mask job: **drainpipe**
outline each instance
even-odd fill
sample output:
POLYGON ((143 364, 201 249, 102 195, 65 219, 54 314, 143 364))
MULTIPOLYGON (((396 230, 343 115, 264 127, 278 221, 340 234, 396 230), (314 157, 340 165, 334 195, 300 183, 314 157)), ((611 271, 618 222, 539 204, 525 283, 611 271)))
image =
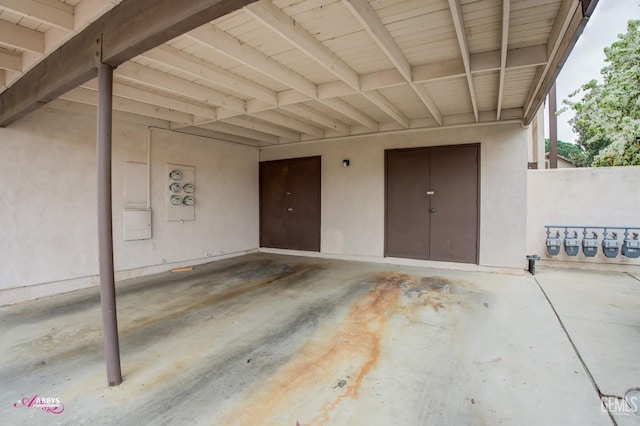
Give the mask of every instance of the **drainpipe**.
POLYGON ((109 386, 117 386, 122 382, 116 308, 113 250, 112 217, 112 165, 112 106, 113 68, 109 65, 101 63, 98 66, 98 87, 97 132, 98 218, 98 241, 100 288, 104 342, 104 349, 108 382, 109 386))
POLYGON ((557 149, 558 149, 557 138, 557 118, 556 114, 557 110, 556 91, 556 83, 554 82, 551 88, 548 97, 549 95, 549 169, 557 169, 558 154, 557 149))

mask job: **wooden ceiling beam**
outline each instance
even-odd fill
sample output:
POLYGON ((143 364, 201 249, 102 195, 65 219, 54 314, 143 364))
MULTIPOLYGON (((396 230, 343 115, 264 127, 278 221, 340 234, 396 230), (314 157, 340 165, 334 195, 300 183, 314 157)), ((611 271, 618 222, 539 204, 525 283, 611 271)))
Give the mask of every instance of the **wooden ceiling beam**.
POLYGON ((358 109, 349 104, 343 100, 338 98, 330 98, 332 99, 319 100, 319 102, 351 119, 372 130, 377 131, 379 127, 378 122, 373 119, 358 109))
POLYGON ((269 134, 247 128, 218 121, 199 125, 199 127, 215 131, 255 140, 271 144, 278 144, 280 141, 279 137, 272 134, 269 134))
POLYGON ((40 54, 44 54, 44 33, 33 30, 2 20, 0 20, 0 44, 8 47, 17 49, 22 51, 26 51, 40 54))
POLYGON ((158 63, 174 69, 188 74, 194 77, 205 80, 219 86, 246 96, 251 97, 272 105, 277 105, 277 94, 276 92, 247 79, 208 62, 193 56, 167 45, 163 45, 144 53, 143 56, 158 63))
POLYGON ((295 141, 301 141, 300 133, 289 129, 283 128, 279 126, 256 119, 250 116, 245 116, 241 117, 234 117, 221 120, 223 122, 240 127, 260 132, 277 136, 290 142, 295 141))
MULTIPOLYGON (((360 93, 360 76, 351 67, 324 45, 315 37, 299 25, 289 16, 277 7, 269 0, 261 0, 248 6, 244 10, 255 19, 288 42, 296 47, 302 52, 315 61, 355 91, 360 93)), ((341 100, 333 99, 321 102, 327 106, 348 117, 372 129, 378 129, 377 122, 359 110, 341 100)))
MULTIPOLYGON (((216 110, 214 107, 200 105, 180 99, 174 98, 165 93, 162 94, 145 90, 139 88, 124 84, 116 79, 113 86, 113 94, 116 96, 154 105, 190 114, 196 117, 200 117, 213 120, 217 119, 216 110)), ((79 86, 97 91, 98 87, 96 79, 79 86)))
POLYGON ((242 145, 254 147, 260 146, 260 141, 255 139, 248 138, 230 134, 224 132, 216 131, 202 127, 188 126, 190 127, 184 127, 177 129, 171 128, 172 131, 179 133, 195 136, 242 145))
POLYGON ((169 92, 196 100, 204 103, 227 108, 242 113, 246 113, 246 105, 244 101, 205 86, 200 85, 190 81, 132 62, 128 62, 120 66, 115 73, 117 77, 132 81, 138 84, 154 88, 162 92, 169 92))
POLYGON ((538 107, 544 100, 548 91, 555 80, 556 76, 564 62, 564 57, 572 48, 576 40, 572 37, 580 34, 589 17, 583 15, 579 0, 563 0, 549 37, 547 44, 547 55, 548 61, 542 66, 540 66, 526 100, 524 108, 524 113, 526 118, 525 122, 530 123, 536 113, 538 107), (564 47, 564 52, 559 54, 561 47, 564 47), (556 65, 555 69, 552 69, 552 64, 556 65), (566 37, 568 33, 571 37, 566 37), (536 108, 531 108, 536 104, 536 108))
MULTIPOLYGON (((343 3, 370 36, 400 73, 407 83, 417 95, 429 112, 439 124, 442 124, 442 114, 425 88, 416 86, 413 81, 411 66, 404 54, 370 5, 368 0, 343 0, 343 3)), ((394 118, 402 125, 408 124, 408 120, 404 115, 398 116, 399 111, 395 108, 394 118)), ((379 94, 372 97, 374 99, 379 99, 383 95, 379 94)), ((388 108, 382 110, 388 113, 388 108)))
MULTIPOLYGON (((413 84, 421 84, 467 76, 461 59, 457 59, 420 65, 412 67, 413 84)), ((510 49, 507 54, 506 70, 533 67, 546 64, 546 45, 538 45, 524 48, 510 49)), ((376 90, 388 87, 393 87, 406 84, 406 80, 402 76, 396 68, 359 75, 362 91, 376 90)), ((470 55, 471 74, 500 71, 501 52, 497 50, 470 55)), ((327 99, 355 94, 354 90, 342 81, 339 80, 318 85, 318 100, 327 99)), ((286 92, 280 92, 280 96, 286 92)))
MULTIPOLYGON (((113 96, 113 109, 119 111, 150 117, 184 125, 192 125, 194 122, 194 117, 189 114, 129 99, 113 96)), ((60 99, 77 102, 93 106, 97 106, 97 92, 93 90, 81 87, 78 87, 60 96, 60 99)))
POLYGON ((367 0, 343 0, 343 3, 370 36, 391 62, 407 81, 411 82, 411 66, 405 56, 375 12, 370 6, 367 0))
POLYGON ((464 21, 459 0, 448 0, 453 21, 454 26, 456 33, 463 63, 467 80, 468 87, 474 115, 476 122, 479 120, 478 112, 478 108, 473 77, 471 73, 470 56, 464 21))
POLYGON ((511 0, 503 0, 502 15, 502 25, 501 48, 500 71, 499 75, 498 96, 496 112, 496 120, 499 121, 501 114, 504 89, 505 76, 506 72, 508 42, 509 34, 510 6, 511 0))
POLYGON ((379 107, 388 115, 404 128, 409 128, 409 119, 394 105, 387 99, 377 90, 373 90, 371 91, 363 92, 364 96, 368 99, 373 103, 379 107))
POLYGON ((356 91, 360 91, 359 75, 348 65, 340 58, 325 46, 312 35, 299 25, 288 15, 277 7, 269 0, 260 0, 245 7, 244 9, 248 14, 268 28, 296 47, 301 51, 351 87, 356 91))
MULTIPOLYGON (((285 105, 281 105, 281 110, 287 110, 287 106, 291 106, 288 111, 291 116, 284 115, 276 111, 274 107, 266 104, 261 108, 251 108, 246 115, 259 119, 271 125, 283 127, 297 132, 311 135, 317 137, 324 137, 325 131, 320 126, 344 134, 350 132, 347 125, 325 114, 303 105, 297 105, 299 102, 292 102, 285 105)), ((232 119, 243 118, 244 114, 236 112, 223 108, 216 109, 217 119, 196 120, 195 125, 201 126, 219 121, 228 121, 232 119)), ((287 136, 279 135, 287 138, 292 134, 288 134, 287 136)), ((182 126, 176 125, 175 128, 179 128, 182 126)))
POLYGON ((251 3, 256 0, 190 0, 185 2, 173 0, 124 0, 121 4, 115 7, 104 16, 111 19, 109 33, 104 36, 102 48, 102 56, 103 62, 116 66, 178 36, 201 26, 251 3))
POLYGON ((309 121, 327 129, 335 131, 344 134, 349 134, 350 132, 349 126, 327 115, 313 109, 305 105, 299 104, 292 104, 294 105, 282 106, 279 108, 305 120, 309 121))
POLYGON ((272 110, 253 113, 252 116, 262 120, 306 134, 322 138, 324 135, 324 130, 301 120, 297 120, 272 110))
MULTIPOLYGON (((253 48, 212 26, 198 28, 187 35, 202 44, 275 80, 291 88, 301 95, 293 94, 295 101, 281 101, 279 96, 278 103, 280 107, 291 105, 311 99, 317 99, 317 85, 309 80, 253 48)), ((358 75, 332 53, 303 29, 292 23, 289 17, 269 2, 261 2, 259 8, 245 9, 248 13, 254 16, 274 31, 296 46, 302 49, 310 56, 327 67, 336 66, 341 70, 335 73, 338 78, 344 78, 352 84, 354 90, 358 90, 358 75), (324 63, 329 60, 332 65, 324 63)), ((348 133, 348 129, 345 124, 338 121, 309 108, 296 106, 297 115, 316 124, 343 132, 348 133)), ((364 120, 363 113, 348 105, 339 104, 341 114, 350 114, 350 118, 359 122, 364 120)), ((368 116, 366 122, 370 125, 372 119, 368 116)), ((334 105, 339 103, 334 102, 326 106, 334 105)))
POLYGON ((313 99, 317 99, 317 87, 314 83, 259 51, 241 42, 237 39, 211 25, 206 25, 189 32, 187 36, 201 44, 218 52, 270 78, 296 90, 313 99))
POLYGON ((33 18, 41 22, 69 31, 74 31, 74 8, 71 6, 59 0, 0 0, 0 7, 11 11, 25 17, 33 18))
POLYGON ((112 1, 98 0, 82 0, 74 6, 74 26, 76 30, 81 30, 85 28, 93 22, 97 20, 108 11, 116 6, 112 1))
POLYGON ((20 72, 22 71, 22 55, 19 53, 3 49, 0 49, 0 68, 2 69, 20 72))
MULTIPOLYGON (((532 67, 546 64, 547 60, 547 56, 546 52, 547 48, 545 44, 538 45, 515 49, 510 49, 506 51, 506 61, 505 70, 532 67)), ((501 67, 502 56, 503 50, 497 50, 493 51, 485 52, 470 55, 470 66, 472 74, 494 71, 499 71, 501 67)))
MULTIPOLYGON (((75 87, 97 76, 97 63, 102 62, 116 67, 148 50, 215 19, 245 6, 255 0, 191 0, 185 3, 173 0, 124 0, 81 31, 22 76, 0 95, 0 126, 6 126, 24 115, 75 87)), ((4 38, 0 27, 0 40, 4 38)))
MULTIPOLYGON (((311 99, 317 99, 317 88, 316 84, 260 52, 218 29, 210 25, 201 27, 187 34, 192 39, 207 47, 211 48, 222 54, 259 72, 299 92, 304 100, 311 99)), ((348 134, 349 130, 347 125, 305 106, 293 103, 288 111, 297 116, 321 126, 339 131, 348 134)), ((278 105, 282 108, 286 108, 279 100, 278 105)))

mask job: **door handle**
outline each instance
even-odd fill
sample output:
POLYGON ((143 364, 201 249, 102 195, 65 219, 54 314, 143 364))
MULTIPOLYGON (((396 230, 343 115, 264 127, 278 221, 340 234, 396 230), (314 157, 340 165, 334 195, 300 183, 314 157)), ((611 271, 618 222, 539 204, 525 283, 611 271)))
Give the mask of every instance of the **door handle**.
POLYGON ((431 213, 435 213, 436 211, 436 209, 434 208, 430 208, 429 211, 431 213))
POLYGON ((293 212, 293 208, 289 207, 288 209, 287 207, 287 211, 291 212, 292 210, 293 212))

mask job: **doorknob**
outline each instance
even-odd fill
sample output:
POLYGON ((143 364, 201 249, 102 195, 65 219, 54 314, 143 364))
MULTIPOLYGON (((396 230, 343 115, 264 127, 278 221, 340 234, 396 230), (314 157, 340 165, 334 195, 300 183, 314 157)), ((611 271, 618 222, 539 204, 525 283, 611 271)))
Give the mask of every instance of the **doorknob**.
POLYGON ((293 212, 293 208, 289 207, 288 209, 287 207, 287 211, 291 212, 292 210, 293 212))
POLYGON ((433 213, 437 211, 436 210, 435 208, 431 208, 430 207, 429 212, 433 213))

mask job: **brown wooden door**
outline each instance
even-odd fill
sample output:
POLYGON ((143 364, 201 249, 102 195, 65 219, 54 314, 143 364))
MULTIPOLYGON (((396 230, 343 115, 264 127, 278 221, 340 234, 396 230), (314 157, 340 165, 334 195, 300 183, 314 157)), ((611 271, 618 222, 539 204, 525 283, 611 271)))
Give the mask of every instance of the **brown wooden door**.
POLYGON ((321 161, 320 157, 301 158, 272 161, 260 163, 260 243, 261 247, 316 251, 320 251, 320 187, 321 161))
POLYGON ((386 150, 386 256, 419 259, 429 259, 430 228, 428 211, 429 199, 425 194, 429 186, 429 175, 426 171, 429 160, 429 151, 424 149, 386 150))
POLYGON ((385 256, 457 262, 477 263, 478 207, 478 145, 473 145, 395 150, 386 151, 386 199, 385 256))
POLYGON ((430 221, 431 225, 430 244, 430 260, 477 263, 478 203, 478 145, 468 146, 439 147, 431 149, 430 178, 431 176, 430 190, 435 193, 429 196, 430 200, 430 221))

